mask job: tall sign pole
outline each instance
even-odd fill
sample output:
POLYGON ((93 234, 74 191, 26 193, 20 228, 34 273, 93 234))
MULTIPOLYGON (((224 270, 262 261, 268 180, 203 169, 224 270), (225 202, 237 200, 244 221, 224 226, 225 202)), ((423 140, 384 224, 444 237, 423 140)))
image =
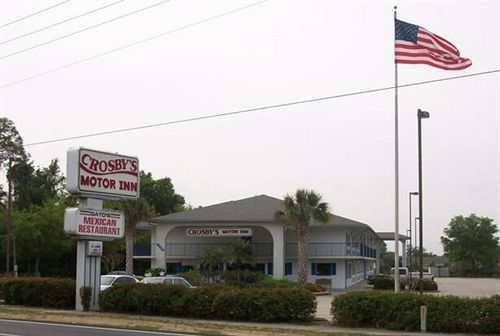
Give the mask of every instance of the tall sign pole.
POLYGON ((123 214, 115 210, 103 209, 103 200, 117 200, 134 199, 139 196, 139 160, 134 157, 82 148, 68 150, 67 156, 67 175, 66 190, 80 199, 78 208, 66 208, 64 218, 64 229, 65 233, 77 239, 76 295, 75 310, 83 310, 80 294, 81 287, 90 287, 92 294, 89 308, 93 310, 99 310, 99 301, 101 266, 101 259, 103 242, 123 237, 125 219, 123 214))
MULTIPOLYGON (((399 150, 398 127, 398 66, 395 61, 395 117, 394 121, 395 137, 395 201, 395 230, 394 234, 395 248, 395 271, 394 273, 395 285, 394 292, 400 292, 399 263, 399 150)), ((397 16, 397 6, 394 6, 394 22, 396 22, 397 16)), ((396 39, 396 35, 394 35, 394 42, 396 39)), ((394 33, 396 30, 394 27, 394 33)))

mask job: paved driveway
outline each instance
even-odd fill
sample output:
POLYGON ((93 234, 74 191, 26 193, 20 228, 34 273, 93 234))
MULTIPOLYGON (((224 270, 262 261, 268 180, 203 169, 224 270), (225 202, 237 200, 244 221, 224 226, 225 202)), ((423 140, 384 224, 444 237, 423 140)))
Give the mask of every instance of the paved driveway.
POLYGON ((474 297, 488 297, 494 295, 500 295, 500 279, 488 278, 434 278, 438 285, 439 295, 452 295, 474 297))

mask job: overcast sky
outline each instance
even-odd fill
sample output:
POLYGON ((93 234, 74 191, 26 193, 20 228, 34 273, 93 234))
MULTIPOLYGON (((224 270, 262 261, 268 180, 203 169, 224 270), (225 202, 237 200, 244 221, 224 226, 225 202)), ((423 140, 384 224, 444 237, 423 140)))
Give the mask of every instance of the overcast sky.
MULTIPOLYGON (((399 83, 403 84, 500 69, 500 1, 385 2, 293 1, 268 1, 59 71, 1 88, 1 116, 12 119, 26 144, 48 140, 207 115, 391 86, 394 82, 393 39, 393 5, 397 3, 399 19, 425 27, 453 42, 474 65, 463 71, 446 71, 423 65, 399 65, 399 83)), ((220 118, 27 147, 35 165, 45 166, 56 157, 65 168, 67 148, 80 146, 139 156, 141 167, 156 178, 171 177, 177 191, 194 207, 263 194, 280 197, 299 188, 309 188, 321 193, 335 214, 365 222, 378 231, 394 231, 394 92, 390 90, 220 118)), ((417 190, 416 112, 419 107, 430 112, 431 118, 423 121, 424 203, 425 213, 424 246, 433 252, 443 253, 439 238, 452 216, 475 214, 493 218, 498 225, 500 217, 500 85, 497 73, 400 89, 400 208, 401 234, 408 228, 408 192, 417 190)), ((84 32, 0 60, 2 86, 138 41, 254 3, 250 1, 193 1, 173 0, 84 32)), ((52 28, 0 45, 3 56, 160 2, 127 0, 52 28)), ((117 1, 71 1, 0 29, 1 42, 117 1)), ((4 24, 59 3, 63 0, 13 1, 1 0, 0 21, 4 24)), ((416 214, 417 198, 412 206, 416 214)))

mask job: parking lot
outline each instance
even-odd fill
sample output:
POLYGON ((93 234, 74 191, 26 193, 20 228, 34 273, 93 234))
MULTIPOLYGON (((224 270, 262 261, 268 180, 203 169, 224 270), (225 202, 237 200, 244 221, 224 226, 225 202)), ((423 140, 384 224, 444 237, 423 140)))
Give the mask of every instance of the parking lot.
POLYGON ((488 278, 434 278, 438 285, 439 295, 452 295, 474 297, 486 297, 494 295, 500 295, 500 279, 488 278))
MULTIPOLYGON (((500 279, 486 278, 435 278, 439 290, 434 294, 441 295, 447 295, 466 296, 474 298, 477 297, 488 297, 494 295, 500 295, 500 279)), ((316 317, 330 320, 331 318, 330 314, 331 302, 334 296, 345 292, 335 292, 330 295, 317 296, 317 308, 316 317)))

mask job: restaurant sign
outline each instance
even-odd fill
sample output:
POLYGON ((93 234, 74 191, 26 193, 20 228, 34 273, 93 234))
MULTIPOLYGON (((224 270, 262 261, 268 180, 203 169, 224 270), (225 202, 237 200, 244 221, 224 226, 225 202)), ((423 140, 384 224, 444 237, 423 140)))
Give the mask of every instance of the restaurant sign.
POLYGON ((215 228, 210 228, 207 227, 203 228, 186 228, 186 236, 189 237, 249 237, 253 235, 252 229, 248 228, 221 227, 215 228))
POLYGON ((67 234, 78 237, 80 239, 112 240, 114 239, 123 237, 124 231, 124 215, 120 212, 112 210, 101 210, 72 208, 68 208, 65 210, 64 221, 64 230, 67 234))

